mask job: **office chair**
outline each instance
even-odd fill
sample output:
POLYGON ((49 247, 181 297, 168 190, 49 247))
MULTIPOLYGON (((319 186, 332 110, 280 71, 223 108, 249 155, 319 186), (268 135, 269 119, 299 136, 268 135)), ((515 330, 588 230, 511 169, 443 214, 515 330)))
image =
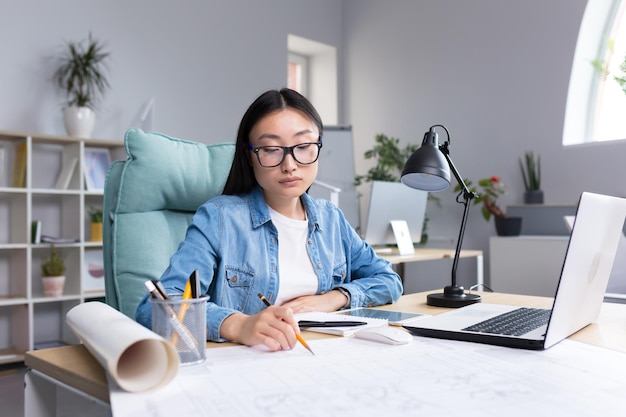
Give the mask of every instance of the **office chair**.
POLYGON ((139 129, 129 129, 124 137, 127 160, 113 162, 107 174, 104 191, 103 224, 103 249, 106 303, 134 319, 137 305, 146 292, 144 282, 150 279, 158 279, 169 264, 169 259, 184 238, 186 230, 197 208, 211 197, 221 194, 232 163, 235 143, 213 144, 209 145, 169 137, 162 134, 145 132, 139 129))

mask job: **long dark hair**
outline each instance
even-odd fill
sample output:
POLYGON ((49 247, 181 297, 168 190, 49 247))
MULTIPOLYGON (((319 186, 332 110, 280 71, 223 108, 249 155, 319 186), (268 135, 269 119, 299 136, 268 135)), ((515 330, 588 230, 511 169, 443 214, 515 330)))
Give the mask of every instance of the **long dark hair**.
POLYGON ((250 132, 258 121, 267 115, 275 111, 287 108, 291 108, 299 111, 306 115, 317 127, 321 136, 323 132, 323 125, 319 114, 310 102, 298 92, 287 88, 279 90, 269 90, 258 97, 249 107, 241 120, 238 131, 234 159, 223 192, 227 195, 236 195, 248 193, 258 184, 250 160, 249 142, 250 132))

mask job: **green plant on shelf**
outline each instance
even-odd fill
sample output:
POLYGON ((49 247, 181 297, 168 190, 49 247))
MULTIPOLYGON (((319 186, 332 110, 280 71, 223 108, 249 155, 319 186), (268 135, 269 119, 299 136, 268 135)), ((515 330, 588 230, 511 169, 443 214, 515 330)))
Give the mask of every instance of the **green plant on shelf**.
POLYGON ((541 160, 540 155, 535 155, 531 150, 525 153, 524 157, 519 159, 520 168, 525 188, 527 191, 534 190, 541 190, 541 160))
POLYGON ((90 219, 91 223, 102 223, 103 221, 103 213, 102 209, 93 206, 89 206, 88 212, 90 219))
POLYGON ((56 249, 54 245, 50 245, 50 257, 45 259, 44 260, 41 265, 42 276, 62 276, 65 271, 65 265, 64 260, 59 254, 56 249))
MULTIPOLYGON (((500 180, 499 176, 494 176, 478 180, 478 185, 481 189, 480 193, 470 179, 463 179, 470 191, 477 194, 477 197, 473 199, 473 203, 476 204, 482 203, 481 214, 486 221, 490 220, 492 215, 495 217, 502 218, 507 217, 505 213, 500 207, 497 202, 498 198, 507 192, 505 185, 500 180)), ((461 191, 461 186, 457 185, 454 189, 456 193, 461 191)))

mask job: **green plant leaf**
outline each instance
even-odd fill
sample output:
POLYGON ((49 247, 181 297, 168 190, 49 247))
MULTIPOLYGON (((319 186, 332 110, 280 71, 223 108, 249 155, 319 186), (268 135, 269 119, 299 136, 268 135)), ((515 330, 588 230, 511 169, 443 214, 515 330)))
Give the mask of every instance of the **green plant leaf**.
POLYGON ((541 186, 541 160, 540 155, 535 156, 532 151, 529 151, 524 154, 524 157, 519 159, 520 168, 524 185, 526 190, 539 190, 541 186))
POLYGON ((364 153, 365 159, 376 159, 376 165, 368 170, 367 175, 359 175, 355 176, 355 185, 358 186, 365 182, 378 181, 385 181, 396 182, 400 181, 400 175, 408 158, 418 148, 418 144, 410 144, 401 149, 399 145, 399 139, 394 137, 389 137, 383 134, 377 134, 375 138, 375 145, 364 153))
POLYGON ((111 54, 104 51, 104 44, 94 39, 90 32, 88 39, 80 42, 66 42, 66 50, 60 57, 60 65, 53 75, 53 79, 60 88, 65 91, 68 106, 74 105, 93 108, 98 100, 109 86, 105 73, 106 67, 106 58, 111 54))
POLYGON ((64 274, 65 270, 64 259, 60 257, 54 245, 51 245, 50 250, 50 257, 45 259, 41 265, 42 276, 59 276, 64 274))

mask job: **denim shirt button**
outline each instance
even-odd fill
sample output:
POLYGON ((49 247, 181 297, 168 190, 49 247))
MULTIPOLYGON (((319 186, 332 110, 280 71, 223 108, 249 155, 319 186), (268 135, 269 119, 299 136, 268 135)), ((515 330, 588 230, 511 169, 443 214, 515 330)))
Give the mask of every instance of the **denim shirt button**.
POLYGON ((232 277, 232 282, 235 283, 237 282, 237 277, 236 275, 232 277))
POLYGON ((318 263, 317 267, 319 268, 317 269, 322 269, 322 264, 320 263, 318 263))
POLYGON ((308 241, 309 245, 310 244, 312 243, 312 239, 309 238, 308 241))

